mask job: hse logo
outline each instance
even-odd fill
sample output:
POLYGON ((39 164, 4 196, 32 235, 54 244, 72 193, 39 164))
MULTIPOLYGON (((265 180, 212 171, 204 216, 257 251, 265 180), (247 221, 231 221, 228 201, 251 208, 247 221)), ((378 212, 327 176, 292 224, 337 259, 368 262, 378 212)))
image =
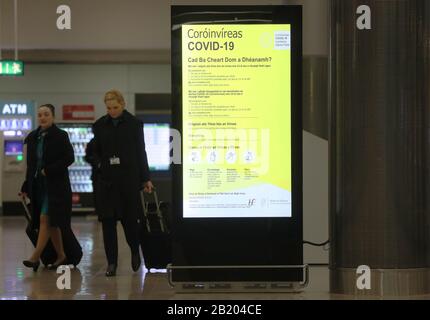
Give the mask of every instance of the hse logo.
POLYGON ((248 208, 252 207, 256 203, 256 199, 255 198, 253 199, 249 199, 248 204, 248 208))
POLYGON ((356 283, 357 289, 362 290, 370 290, 371 288, 371 270, 369 266, 365 265, 360 265, 362 266, 357 267, 356 273, 360 276, 357 277, 356 283))

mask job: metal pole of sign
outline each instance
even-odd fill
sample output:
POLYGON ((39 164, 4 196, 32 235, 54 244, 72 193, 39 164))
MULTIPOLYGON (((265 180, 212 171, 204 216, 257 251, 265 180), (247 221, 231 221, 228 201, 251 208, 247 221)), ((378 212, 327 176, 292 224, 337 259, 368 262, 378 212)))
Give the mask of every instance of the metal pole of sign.
POLYGON ((15 60, 18 60, 18 0, 14 0, 14 29, 15 47, 15 60))

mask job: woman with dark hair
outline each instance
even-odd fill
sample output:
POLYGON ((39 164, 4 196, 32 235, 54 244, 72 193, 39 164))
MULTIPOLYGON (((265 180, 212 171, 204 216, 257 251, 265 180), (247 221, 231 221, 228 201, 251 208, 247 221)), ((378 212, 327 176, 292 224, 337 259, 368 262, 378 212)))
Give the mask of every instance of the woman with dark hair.
POLYGON ((59 128, 54 124, 55 110, 54 106, 50 104, 40 105, 37 111, 37 116, 39 127, 28 135, 25 140, 27 147, 27 164, 26 179, 21 189, 20 197, 28 197, 31 201, 33 228, 39 230, 36 248, 28 260, 23 261, 24 265, 37 271, 41 255, 50 238, 57 254, 57 260, 47 268, 56 270, 59 265, 65 264, 67 260, 63 245, 61 229, 70 225, 72 202, 72 198, 68 168, 74 161, 74 152, 67 133, 59 128))

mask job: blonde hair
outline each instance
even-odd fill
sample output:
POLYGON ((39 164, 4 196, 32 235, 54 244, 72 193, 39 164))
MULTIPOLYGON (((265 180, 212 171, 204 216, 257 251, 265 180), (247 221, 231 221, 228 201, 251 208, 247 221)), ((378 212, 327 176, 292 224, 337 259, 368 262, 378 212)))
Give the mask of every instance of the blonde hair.
POLYGON ((106 102, 108 100, 115 100, 123 106, 125 107, 125 102, 124 98, 122 94, 119 90, 113 89, 106 92, 104 98, 104 102, 106 102), (108 99, 108 96, 112 96, 110 97, 108 99))

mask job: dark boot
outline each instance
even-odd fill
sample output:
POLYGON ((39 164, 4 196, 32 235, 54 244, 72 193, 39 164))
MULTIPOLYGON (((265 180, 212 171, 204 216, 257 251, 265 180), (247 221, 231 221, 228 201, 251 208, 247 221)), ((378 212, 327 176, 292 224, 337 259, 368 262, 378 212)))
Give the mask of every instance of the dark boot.
POLYGON ((141 260, 140 255, 138 250, 137 253, 132 253, 132 257, 131 262, 132 269, 134 272, 138 271, 141 265, 141 260))
POLYGON ((116 270, 117 266, 114 264, 109 264, 107 268, 106 273, 105 272, 106 277, 111 277, 116 276, 116 270))

